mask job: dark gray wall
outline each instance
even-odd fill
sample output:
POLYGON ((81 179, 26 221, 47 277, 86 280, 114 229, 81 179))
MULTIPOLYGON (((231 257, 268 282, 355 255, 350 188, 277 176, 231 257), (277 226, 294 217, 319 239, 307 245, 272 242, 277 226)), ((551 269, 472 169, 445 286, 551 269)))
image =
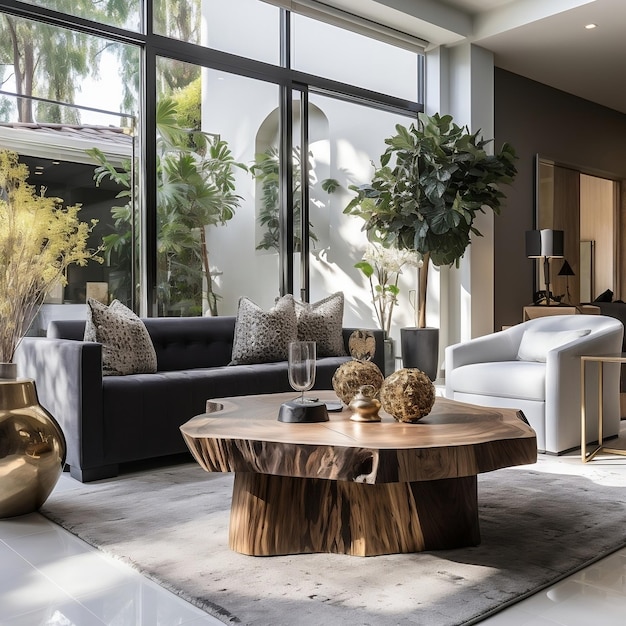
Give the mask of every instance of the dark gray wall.
POLYGON ((535 198, 534 187, 535 155, 539 154, 554 161, 578 166, 591 172, 602 172, 626 178, 626 115, 565 93, 503 70, 495 69, 495 146, 498 150, 504 141, 512 144, 519 158, 517 162, 518 174, 512 186, 504 188, 507 198, 501 215, 495 217, 495 285, 494 330, 522 321, 522 307, 531 303, 533 295, 534 262, 525 257, 524 232, 534 227, 535 198))

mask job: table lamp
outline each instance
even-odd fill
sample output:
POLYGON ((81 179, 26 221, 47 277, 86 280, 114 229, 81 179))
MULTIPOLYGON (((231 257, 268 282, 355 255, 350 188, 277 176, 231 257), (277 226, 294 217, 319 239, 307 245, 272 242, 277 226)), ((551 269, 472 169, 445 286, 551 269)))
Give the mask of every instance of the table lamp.
POLYGON ((566 295, 567 303, 571 304, 571 298, 569 290, 569 276, 576 276, 573 270, 566 259, 557 275, 566 277, 566 295))
POLYGON ((526 254, 528 258, 544 258, 544 278, 546 294, 545 305, 550 306, 550 266, 549 262, 551 258, 562 258, 564 255, 564 231, 560 230, 546 229, 526 231, 526 254))

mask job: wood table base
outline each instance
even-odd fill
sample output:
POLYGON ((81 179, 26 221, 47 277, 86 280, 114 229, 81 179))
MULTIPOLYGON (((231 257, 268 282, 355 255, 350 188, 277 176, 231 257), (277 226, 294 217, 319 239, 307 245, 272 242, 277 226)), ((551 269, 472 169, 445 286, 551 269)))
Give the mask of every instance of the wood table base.
POLYGON ((229 542, 231 549, 244 554, 262 556, 323 552, 365 556, 454 548, 477 545, 480 541, 477 501, 477 476, 427 481, 372 484, 309 478, 288 477, 250 472, 236 472, 235 477, 230 521, 229 542))

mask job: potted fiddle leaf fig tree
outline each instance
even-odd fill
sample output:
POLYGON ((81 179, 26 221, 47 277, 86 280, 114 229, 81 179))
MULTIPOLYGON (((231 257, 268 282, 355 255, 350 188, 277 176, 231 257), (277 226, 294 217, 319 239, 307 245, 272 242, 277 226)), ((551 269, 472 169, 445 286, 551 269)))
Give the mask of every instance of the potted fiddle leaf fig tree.
MULTIPOLYGON (((396 134, 386 139, 387 148, 380 158, 380 167, 376 168, 370 183, 350 188, 357 194, 343 212, 363 218, 368 239, 384 246, 417 252, 423 261, 420 271, 416 307, 416 330, 426 329, 426 299, 429 263, 438 266, 458 265, 473 236, 482 236, 473 223, 478 215, 488 209, 499 215, 505 195, 499 186, 512 183, 517 171, 515 150, 506 142, 496 154, 489 154, 485 147, 491 142, 454 123, 450 115, 419 113, 417 124, 396 126, 396 134)), ((435 380, 437 371, 438 329, 433 329, 427 342, 431 349, 429 364, 422 360, 424 350, 415 349, 415 341, 405 331, 413 329, 401 329, 402 354, 405 367, 419 367, 435 380), (418 356, 419 364, 413 361, 418 356)))

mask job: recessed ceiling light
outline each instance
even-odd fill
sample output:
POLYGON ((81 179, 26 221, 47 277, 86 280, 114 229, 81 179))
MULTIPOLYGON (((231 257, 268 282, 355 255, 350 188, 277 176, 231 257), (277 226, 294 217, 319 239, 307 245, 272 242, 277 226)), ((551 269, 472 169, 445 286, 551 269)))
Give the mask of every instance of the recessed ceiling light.
POLYGON ((591 30, 597 27, 597 24, 594 23, 590 23, 585 25, 585 29, 591 30))

